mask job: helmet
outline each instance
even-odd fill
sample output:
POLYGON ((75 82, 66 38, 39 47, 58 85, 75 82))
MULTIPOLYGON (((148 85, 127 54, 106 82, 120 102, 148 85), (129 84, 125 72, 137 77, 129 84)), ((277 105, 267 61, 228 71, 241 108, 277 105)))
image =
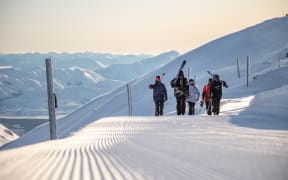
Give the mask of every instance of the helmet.
POLYGON ((184 73, 182 69, 179 73, 179 76, 183 76, 184 78, 184 73))

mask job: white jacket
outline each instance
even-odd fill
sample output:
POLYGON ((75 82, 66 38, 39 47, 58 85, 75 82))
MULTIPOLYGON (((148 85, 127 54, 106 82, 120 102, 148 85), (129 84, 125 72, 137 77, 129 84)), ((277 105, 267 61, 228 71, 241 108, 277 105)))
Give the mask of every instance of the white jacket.
POLYGON ((186 99, 187 102, 194 102, 194 103, 198 101, 200 96, 200 92, 198 88, 197 87, 193 85, 189 85, 189 95, 186 99))

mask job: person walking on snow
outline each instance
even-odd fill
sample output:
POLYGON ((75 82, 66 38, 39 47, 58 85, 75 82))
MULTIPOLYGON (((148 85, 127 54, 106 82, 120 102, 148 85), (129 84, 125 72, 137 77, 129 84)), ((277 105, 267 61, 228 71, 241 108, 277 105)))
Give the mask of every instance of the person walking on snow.
POLYGON ((161 81, 161 80, 160 76, 156 76, 155 82, 154 84, 150 84, 149 87, 151 89, 153 89, 153 98, 155 105, 155 116, 163 116, 164 102, 167 101, 167 91, 165 86, 161 81))
POLYGON ((190 79, 189 82, 189 94, 186 100, 188 102, 189 108, 189 115, 194 115, 195 113, 195 104, 199 99, 200 93, 198 88, 197 88, 193 79, 190 79))
POLYGON ((200 102, 200 106, 203 107, 203 103, 205 103, 206 109, 207 114, 210 115, 212 114, 211 107, 211 90, 212 78, 209 78, 208 83, 205 85, 204 85, 202 93, 202 101, 200 102))
POLYGON ((188 95, 188 91, 189 85, 187 80, 188 79, 184 77, 184 72, 181 70, 179 73, 179 77, 175 83, 174 90, 174 95, 176 98, 177 103, 176 107, 177 111, 177 115, 184 115, 185 113, 186 106, 185 102, 186 98, 188 95))
MULTIPOLYGON (((212 111, 214 115, 219 115, 220 111, 220 103, 222 96, 222 81, 220 81, 219 74, 218 76, 217 74, 213 76, 213 80, 211 86, 211 90, 212 106, 212 111)), ((225 83, 226 85, 226 82, 225 83)))

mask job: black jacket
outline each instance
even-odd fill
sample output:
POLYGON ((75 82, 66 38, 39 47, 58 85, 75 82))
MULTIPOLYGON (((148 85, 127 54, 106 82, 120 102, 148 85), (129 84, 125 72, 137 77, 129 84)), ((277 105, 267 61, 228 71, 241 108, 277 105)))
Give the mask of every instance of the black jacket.
POLYGON ((211 98, 214 99, 221 99, 222 97, 222 82, 220 80, 216 81, 218 80, 213 80, 211 86, 211 98))
POLYGON ((167 99, 167 91, 165 85, 161 82, 157 82, 157 81, 153 84, 149 86, 153 89, 153 97, 154 101, 166 101, 167 99))
POLYGON ((174 89, 174 95, 177 97, 185 96, 188 95, 189 89, 189 85, 187 80, 188 79, 184 77, 182 80, 179 77, 175 84, 174 89))

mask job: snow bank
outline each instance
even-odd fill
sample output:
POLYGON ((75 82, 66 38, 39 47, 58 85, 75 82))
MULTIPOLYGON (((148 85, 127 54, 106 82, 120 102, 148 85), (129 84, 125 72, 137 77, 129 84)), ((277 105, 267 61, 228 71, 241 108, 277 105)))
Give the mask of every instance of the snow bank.
POLYGON ((4 126, 0 123, 0 148, 3 145, 16 139, 19 137, 18 135, 14 133, 10 130, 4 126))
POLYGON ((285 86, 271 90, 262 92, 256 95, 252 102, 250 106, 239 114, 240 115, 232 117, 232 122, 241 126, 248 127, 258 128, 263 129, 273 129, 288 130, 288 120, 287 116, 288 104, 287 105, 288 99, 288 87, 286 84, 285 86))

